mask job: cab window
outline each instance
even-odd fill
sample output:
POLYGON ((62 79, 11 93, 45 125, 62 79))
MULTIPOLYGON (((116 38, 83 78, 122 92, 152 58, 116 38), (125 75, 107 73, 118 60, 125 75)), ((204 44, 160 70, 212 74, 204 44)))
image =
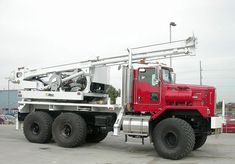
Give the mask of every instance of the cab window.
POLYGON ((167 83, 171 83, 171 78, 170 71, 168 69, 164 69, 163 67, 162 71, 162 75, 163 81, 167 83))
POLYGON ((156 82, 155 77, 156 79, 155 74, 155 69, 153 68, 140 68, 139 71, 139 78, 138 76, 139 81, 148 82, 150 85, 155 86, 156 86, 156 82))

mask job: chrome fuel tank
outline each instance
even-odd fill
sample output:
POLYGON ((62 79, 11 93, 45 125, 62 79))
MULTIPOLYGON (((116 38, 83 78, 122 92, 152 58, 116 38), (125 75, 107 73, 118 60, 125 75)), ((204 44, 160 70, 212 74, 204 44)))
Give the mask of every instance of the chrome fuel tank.
POLYGON ((123 132, 126 134, 131 135, 135 135, 148 136, 149 132, 149 122, 150 116, 126 116, 128 115, 124 116, 123 121, 123 132))

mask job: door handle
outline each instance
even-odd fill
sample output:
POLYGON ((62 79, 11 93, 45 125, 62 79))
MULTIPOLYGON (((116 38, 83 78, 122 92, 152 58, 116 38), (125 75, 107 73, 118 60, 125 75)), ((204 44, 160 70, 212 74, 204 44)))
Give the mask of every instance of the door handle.
POLYGON ((140 102, 142 98, 139 96, 138 97, 138 101, 140 102))

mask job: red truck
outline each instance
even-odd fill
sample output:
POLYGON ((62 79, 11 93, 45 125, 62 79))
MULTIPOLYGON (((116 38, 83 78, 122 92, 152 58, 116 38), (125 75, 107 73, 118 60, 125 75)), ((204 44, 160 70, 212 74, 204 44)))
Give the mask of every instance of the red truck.
POLYGON ((223 124, 223 133, 235 133, 235 114, 226 113, 225 117, 224 115, 224 120, 225 120, 223 124))
POLYGON ((222 120, 218 117, 214 117, 215 101, 215 87, 183 84, 175 84, 175 75, 172 68, 155 61, 163 58, 184 56, 192 54, 195 48, 196 38, 192 37, 186 39, 169 43, 157 44, 128 49, 128 54, 113 57, 103 58, 56 66, 30 70, 25 68, 19 68, 12 74, 11 81, 20 85, 22 89, 18 92, 21 98, 18 116, 17 129, 23 122, 23 127, 25 136, 30 142, 39 143, 45 143, 49 141, 53 138, 57 144, 63 147, 75 147, 87 142, 101 142, 111 130, 115 136, 122 130, 127 142, 128 137, 141 138, 143 144, 145 138, 149 137, 159 155, 164 158, 171 159, 180 159, 184 157, 192 151, 202 146, 205 142, 208 135, 221 132, 222 120), (109 86, 109 66, 118 65, 121 70, 122 77, 120 81, 122 84, 121 95, 116 104, 110 104, 109 97, 106 93, 109 86))

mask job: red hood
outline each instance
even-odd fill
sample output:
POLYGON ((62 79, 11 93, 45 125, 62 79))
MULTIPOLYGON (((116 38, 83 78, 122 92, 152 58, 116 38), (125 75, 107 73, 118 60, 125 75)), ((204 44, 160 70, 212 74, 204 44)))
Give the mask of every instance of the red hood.
POLYGON ((205 108, 205 110, 209 109, 210 111, 207 113, 211 116, 214 116, 215 100, 215 87, 211 86, 198 85, 184 84, 166 84, 165 87, 166 93, 165 94, 166 99, 165 100, 167 104, 172 104, 173 101, 176 104, 186 104, 189 106, 197 106, 205 108))
MULTIPOLYGON (((172 85, 180 87, 185 87, 193 89, 205 90, 206 88, 206 90, 211 89, 215 89, 215 87, 211 86, 203 85, 189 84, 172 84, 172 85)), ((170 83, 169 85, 171 85, 170 83)))

